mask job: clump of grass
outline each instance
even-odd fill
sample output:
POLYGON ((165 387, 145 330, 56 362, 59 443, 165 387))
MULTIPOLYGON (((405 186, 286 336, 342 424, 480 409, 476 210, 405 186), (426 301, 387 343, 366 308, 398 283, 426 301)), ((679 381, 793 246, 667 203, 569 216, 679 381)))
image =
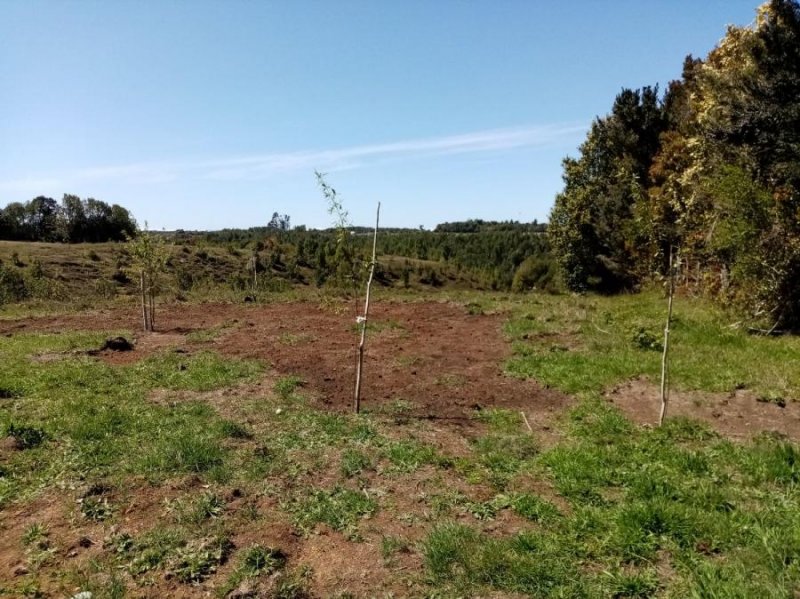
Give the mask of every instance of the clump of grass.
POLYGON ((307 496, 288 505, 289 510, 293 515, 295 524, 306 533, 310 533, 317 524, 326 524, 336 531, 344 532, 349 538, 357 538, 357 525, 359 520, 372 514, 377 510, 377 502, 365 493, 338 486, 330 490, 320 489, 311 490, 307 496))
POLYGON ((432 530, 422 544, 422 551, 427 570, 437 583, 451 585, 462 593, 488 586, 499 590, 528 594, 532 596, 583 596, 585 592, 574 558, 561 547, 544 536, 532 533, 521 533, 506 539, 494 539, 481 534, 473 528, 458 524, 443 524, 432 530))
POLYGON ((434 448, 419 441, 412 439, 407 439, 398 441, 391 442, 385 447, 383 452, 385 457, 390 461, 395 471, 405 473, 412 472, 425 465, 444 465, 446 461, 442 458, 434 448))
MULTIPOLYGON (((515 356, 508 364, 509 371, 518 376, 536 378, 539 382, 569 393, 599 393, 625 380, 641 376, 657 382, 660 376, 660 354, 661 338, 654 331, 662 331, 665 308, 661 293, 652 290, 633 295, 612 297, 590 296, 552 298, 539 295, 543 316, 534 321, 526 319, 526 306, 516 308, 506 330, 514 341, 515 356), (572 351, 549 351, 554 336, 569 340, 572 351)), ((800 338, 788 336, 773 338, 751 336, 743 329, 729 326, 733 318, 702 299, 684 297, 676 302, 671 336, 670 381, 678 389, 718 392, 729 392, 744 384, 758 396, 800 397, 800 371, 786 368, 786 364, 796 360, 800 349, 800 338), (760 364, 758 369, 751 368, 754 363, 760 364)))
POLYGON ((25 529, 22 538, 23 545, 30 547, 32 546, 41 549, 45 549, 48 547, 49 543, 47 539, 49 533, 46 525, 36 522, 34 522, 25 529))
POLYGON ((526 461, 532 459, 538 452, 538 446, 532 435, 516 435, 492 433, 483 437, 478 438, 474 443, 474 449, 478 464, 488 471, 489 481, 498 488, 504 488, 510 479, 520 471, 526 461))
POLYGON ((165 528, 156 528, 134 541, 125 543, 126 549, 122 553, 133 553, 133 559, 128 563, 127 568, 132 575, 140 575, 156 569, 166 564, 171 557, 186 543, 183 534, 175 529, 165 528))
POLYGON ((285 554, 280 550, 275 548, 258 545, 253 545, 245 551, 241 558, 239 569, 245 576, 257 576, 263 574, 270 574, 284 567, 286 560, 285 554))
POLYGON ((285 400, 289 399, 296 390, 299 387, 303 384, 303 380, 297 376, 287 376, 281 378, 275 382, 274 389, 278 396, 285 400))
POLYGON ((145 471, 155 474, 165 474, 186 472, 193 473, 201 473, 208 472, 223 465, 226 453, 213 437, 204 432, 188 429, 181 429, 177 431, 166 434, 156 439, 149 453, 144 456, 143 463, 145 471))
POLYGON ((186 524, 199 525, 210 519, 219 517, 223 512, 225 505, 224 500, 214 492, 206 491, 197 497, 188 499, 180 498, 171 501, 168 506, 170 511, 174 514, 175 520, 179 523, 186 524))
POLYGON ((233 548, 232 542, 226 536, 221 536, 188 543, 185 547, 178 549, 171 564, 170 570, 177 580, 185 584, 201 582, 210 575, 216 571, 218 567, 226 561, 233 548))
POLYGON ((551 522, 559 519, 561 515, 557 507, 551 503, 535 495, 527 493, 521 493, 513 496, 510 502, 510 504, 514 511, 521 516, 533 522, 551 522))
POLYGON ((362 450, 351 448, 346 448, 342 455, 341 466, 342 474, 346 477, 350 478, 362 473, 363 471, 373 469, 375 465, 374 458, 362 450))
POLYGON ((205 351, 188 356, 172 352, 161 354, 145 360, 136 366, 137 373, 150 388, 183 389, 195 391, 207 391, 231 385, 241 380, 250 378, 262 371, 261 365, 254 361, 225 359, 212 352, 205 351))
POLYGON ((479 421, 487 424, 492 431, 503 433, 511 433, 518 432, 523 423, 519 412, 500 408, 479 409, 473 413, 473 417, 479 421))

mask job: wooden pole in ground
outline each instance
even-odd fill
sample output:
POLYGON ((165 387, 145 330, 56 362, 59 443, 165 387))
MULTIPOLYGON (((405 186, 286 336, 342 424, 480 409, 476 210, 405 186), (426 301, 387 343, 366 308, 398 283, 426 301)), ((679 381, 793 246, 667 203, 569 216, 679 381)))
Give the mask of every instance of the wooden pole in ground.
POLYGON ((661 386, 660 390, 661 400, 661 409, 659 419, 659 427, 663 424, 666 414, 669 395, 669 382, 668 357, 670 328, 673 306, 674 284, 673 250, 670 246, 669 267, 669 289, 668 312, 664 334, 664 345, 662 357, 661 380, 661 386))
POLYGON ((145 331, 149 331, 149 316, 146 297, 145 275, 144 268, 140 272, 140 278, 141 300, 143 323, 143 327, 145 331))
POLYGON ((370 300, 370 293, 376 262, 377 237, 379 225, 380 207, 380 203, 378 203, 375 228, 374 232, 372 258, 370 266, 370 270, 366 288, 366 294, 364 315, 358 318, 361 328, 360 342, 358 348, 358 355, 356 375, 354 405, 355 411, 357 414, 360 410, 360 397, 364 350, 365 350, 367 323, 370 300))
POLYGON ((155 289, 154 278, 152 275, 148 277, 149 287, 150 314, 150 332, 155 330, 154 318, 155 312, 155 304, 154 300, 155 294, 155 289))
POLYGON ((254 253, 251 259, 251 264, 253 271, 253 296, 255 297, 258 287, 257 267, 258 261, 257 253, 254 253))

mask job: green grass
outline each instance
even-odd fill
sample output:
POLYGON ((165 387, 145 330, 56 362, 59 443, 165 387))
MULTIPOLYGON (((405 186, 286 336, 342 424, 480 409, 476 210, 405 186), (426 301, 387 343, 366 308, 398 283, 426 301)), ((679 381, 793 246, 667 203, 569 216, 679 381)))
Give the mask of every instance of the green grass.
MULTIPOLYGON (((289 375, 275 380, 272 393, 242 385, 230 401, 211 391, 233 387, 263 374, 263 367, 254 362, 228 359, 210 352, 160 354, 134 365, 110 366, 81 352, 99 346, 108 334, 17 335, 0 338, 0 432, 13 440, 0 465, 0 511, 56 489, 68 525, 103 528, 89 559, 60 562, 62 525, 44 521, 38 512, 18 533, 19 554, 31 573, 0 584, 0 596, 34 596, 47 576, 102 597, 136 596, 168 581, 186 595, 198 583, 220 598, 243 583, 272 597, 310 597, 316 584, 302 557, 306 546, 332 536, 345 552, 349 543, 370 543, 390 587, 407 589, 409 596, 446 597, 502 596, 559 597, 793 597, 800 589, 800 448, 788 440, 769 433, 735 444, 699 422, 673 417, 661 428, 638 427, 597 395, 630 376, 657 376, 663 302, 654 294, 618 298, 525 296, 524 300, 470 295, 483 312, 507 312, 516 354, 508 368, 580 396, 573 407, 552 424, 556 434, 546 440, 530 433, 517 410, 477 409, 458 457, 427 443, 444 424, 416 420, 410 402, 398 401, 363 415, 326 412, 300 389, 303 380, 289 375), (156 498, 147 525, 126 526, 132 492, 156 498), (284 548, 268 535, 284 528, 292 540, 284 548), (422 563, 425 570, 409 577, 409 566, 422 563), (266 533, 253 545, 253 530, 266 533)), ((720 391, 744 384, 765 398, 796 399, 800 376, 790 366, 798 361, 796 338, 759 339, 727 326, 725 315, 679 297, 676 307, 673 383, 680 388, 720 391)))
MULTIPOLYGON (((436 526, 420 544, 428 572, 435 585, 448 588, 454 593, 481 593, 483 589, 523 593, 536 597, 651 597, 787 597, 800 586, 800 457, 797 447, 773 436, 762 436, 745 445, 735 445, 693 421, 677 418, 658 430, 633 426, 614 408, 602 402, 586 400, 572 410, 564 428, 565 441, 541 453, 525 454, 521 469, 503 472, 511 476, 505 482, 521 484, 523 475, 548 482, 569 507, 566 511, 532 491, 502 494, 489 501, 468 504, 475 522, 494 519, 504 510, 512 510, 532 523, 532 528, 511 536, 487 535, 474 525, 450 522, 436 526), (667 564, 675 573, 667 580, 658 573, 658 564, 667 564)), ((478 451, 472 460, 480 462, 486 458, 478 451)), ((520 440, 530 436, 519 433, 520 440)))
POLYGON ((351 538, 358 538, 358 523, 361 518, 371 515, 377 510, 377 502, 364 492, 337 486, 331 490, 321 489, 315 489, 303 497, 292 502, 288 507, 294 516, 294 523, 307 534, 313 531, 317 524, 326 524, 334 530, 342 532, 351 538))
MULTIPOLYGON (((506 331, 514 343, 515 356, 507 366, 514 375, 535 378, 542 383, 570 393, 596 393, 627 379, 643 375, 657 382, 660 376, 661 351, 653 351, 648 341, 661 345, 667 304, 657 292, 645 293, 610 298, 593 296, 534 296, 514 307, 506 331)), ((800 361, 800 338, 793 336, 775 338, 752 335, 736 326, 736 319, 701 300, 679 297, 675 301, 674 316, 670 339, 670 381, 677 389, 728 392, 744 386, 765 397, 800 398, 800 370, 787 368, 787 364, 800 361)))
POLYGON ((60 479, 79 477, 98 478, 113 474, 120 476, 143 474, 155 479, 181 472, 208 473, 216 470, 221 474, 228 452, 221 439, 242 434, 240 430, 223 421, 206 402, 192 401, 164 406, 147 401, 148 394, 155 389, 203 391, 229 386, 252 377, 262 370, 255 362, 223 359, 209 352, 186 356, 169 353, 155 356, 133 366, 111 366, 75 351, 98 347, 105 334, 66 333, 59 335, 20 335, 0 339, 0 381, 4 388, 14 389, 13 397, 4 400, 0 412, 0 430, 14 437, 19 449, 3 467, 6 475, 0 478, 0 505, 21 493, 26 494, 60 479), (35 368, 30 367, 32 355, 66 351, 60 359, 37 363, 35 368))

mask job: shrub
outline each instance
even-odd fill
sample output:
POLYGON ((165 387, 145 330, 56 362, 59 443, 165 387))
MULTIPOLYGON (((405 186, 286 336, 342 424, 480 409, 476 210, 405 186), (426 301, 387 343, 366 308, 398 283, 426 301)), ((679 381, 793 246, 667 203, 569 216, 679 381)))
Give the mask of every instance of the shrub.
POLYGON ((535 290, 555 291, 557 289, 556 284, 556 266, 552 259, 540 256, 529 256, 520 265, 515 272, 512 283, 512 290, 516 292, 521 292, 535 290))
POLYGON ((28 298, 30 294, 25 282, 24 278, 20 272, 0 265, 0 304, 23 301, 24 299, 28 298))

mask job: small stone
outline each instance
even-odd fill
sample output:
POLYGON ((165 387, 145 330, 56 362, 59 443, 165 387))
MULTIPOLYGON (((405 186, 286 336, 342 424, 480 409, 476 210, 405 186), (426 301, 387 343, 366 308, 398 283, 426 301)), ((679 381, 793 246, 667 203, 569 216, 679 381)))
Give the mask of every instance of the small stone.
POLYGON ((15 577, 23 576, 29 573, 29 571, 26 567, 22 565, 18 565, 18 566, 14 568, 13 572, 12 572, 15 577))

